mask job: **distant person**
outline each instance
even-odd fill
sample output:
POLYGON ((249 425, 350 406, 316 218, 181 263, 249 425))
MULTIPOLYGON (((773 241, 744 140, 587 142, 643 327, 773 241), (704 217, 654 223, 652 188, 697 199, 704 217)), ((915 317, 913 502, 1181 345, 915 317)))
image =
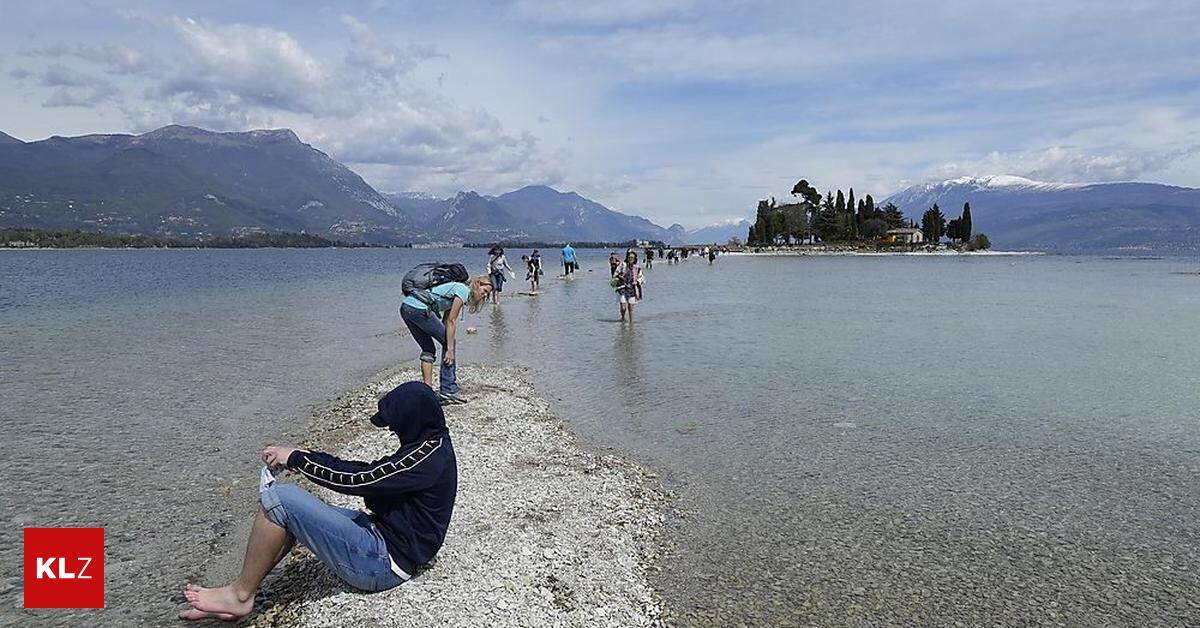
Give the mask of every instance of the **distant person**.
POLYGON ((609 257, 610 273, 611 277, 616 277, 617 269, 620 264, 620 259, 616 251, 612 251, 609 257))
POLYGON ((715 248, 710 248, 708 251, 708 258, 709 266, 713 264, 717 253, 715 248))
POLYGON ((389 428, 399 440, 396 452, 372 462, 346 461, 327 453, 282 446, 268 446, 262 453, 263 462, 273 470, 287 469, 333 491, 363 498, 365 511, 331 506, 295 484, 272 481, 265 472, 259 495, 260 506, 253 522, 240 573, 232 583, 215 589, 188 584, 183 591, 189 607, 178 614, 181 619, 236 621, 253 612, 255 596, 262 581, 298 541, 347 584, 356 589, 373 592, 390 589, 410 579, 421 568, 432 561, 443 544, 457 494, 457 461, 444 415, 434 391, 420 382, 408 382, 387 393, 378 403, 378 411, 370 420, 376 426, 389 428))
POLYGON ((544 273, 542 265, 542 258, 539 250, 534 249, 530 258, 531 262, 534 264, 536 272, 534 274, 533 280, 534 282, 533 291, 537 292, 540 288, 540 278, 544 273))
POLYGON ((440 368, 438 396, 443 403, 463 404, 467 402, 459 393, 459 387, 456 380, 456 335, 457 321, 465 304, 472 313, 477 312, 494 289, 490 277, 481 275, 471 278, 468 283, 450 282, 435 286, 429 290, 429 304, 416 295, 409 295, 404 298, 400 310, 401 316, 422 351, 420 358, 423 381, 432 388, 433 365, 436 360, 436 350, 435 341, 443 346, 443 357, 440 368))
POLYGON ((626 254, 625 261, 618 267, 617 276, 613 281, 618 298, 621 320, 625 321, 628 314, 628 321, 633 322, 633 307, 639 299, 638 287, 642 280, 642 267, 637 263, 638 259, 636 252, 629 250, 626 254))
POLYGON ((522 260, 526 265, 527 269, 526 280, 530 282, 530 291, 537 294, 539 283, 538 276, 540 272, 537 261, 531 256, 522 256, 522 260))
POLYGON ((495 246, 489 250, 489 255, 488 272, 491 279, 494 289, 491 293, 493 303, 498 305, 500 293, 503 291, 503 285, 509 276, 515 277, 515 273, 506 260, 503 247, 495 246))
POLYGON ((564 277, 568 279, 573 278, 573 274, 578 268, 576 253, 573 247, 568 243, 561 249, 564 269, 564 277))
POLYGON ((652 268, 653 262, 655 255, 654 249, 650 248, 645 248, 645 267, 648 269, 652 268))

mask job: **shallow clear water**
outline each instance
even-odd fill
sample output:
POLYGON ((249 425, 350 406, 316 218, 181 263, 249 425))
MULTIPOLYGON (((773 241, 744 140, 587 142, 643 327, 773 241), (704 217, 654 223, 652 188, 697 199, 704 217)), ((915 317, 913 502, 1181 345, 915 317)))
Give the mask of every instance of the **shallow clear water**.
MULTIPOLYGON (((868 623, 1127 623, 1143 616, 1180 624, 1197 620, 1200 491, 1193 480, 1200 467, 1200 281, 1195 260, 1114 260, 1064 257, 918 258, 722 258, 653 267, 633 326, 619 324, 602 251, 587 251, 576 281, 547 280, 539 298, 513 297, 468 319, 481 333, 463 338, 460 360, 525 362, 574 427, 592 444, 625 452, 661 471, 686 515, 671 519, 667 537, 680 548, 657 579, 681 622, 868 623)), ((7 451, 0 491, 4 608, 19 606, 19 528, 28 525, 105 525, 108 536, 108 606, 102 618, 154 623, 172 610, 178 585, 190 576, 227 573, 241 548, 238 533, 250 512, 259 446, 299 436, 309 408, 390 362, 415 357, 415 344, 397 331, 398 278, 415 262, 436 257, 484 264, 482 250, 261 250, 257 251, 33 251, 0 253, 0 434, 7 451)))

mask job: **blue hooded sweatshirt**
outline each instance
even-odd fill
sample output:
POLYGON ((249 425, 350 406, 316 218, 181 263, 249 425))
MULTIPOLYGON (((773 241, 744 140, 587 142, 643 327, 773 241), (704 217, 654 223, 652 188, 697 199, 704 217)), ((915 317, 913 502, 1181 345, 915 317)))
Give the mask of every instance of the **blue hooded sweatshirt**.
POLYGON ((347 461, 323 452, 296 450, 289 457, 287 466, 320 485, 343 494, 361 496, 397 567, 410 575, 433 559, 443 542, 451 517, 457 490, 457 470, 456 459, 442 409, 435 393, 422 382, 407 382, 387 393, 378 403, 378 411, 370 420, 377 426, 390 428, 400 440, 400 446, 395 453, 372 462, 347 461))

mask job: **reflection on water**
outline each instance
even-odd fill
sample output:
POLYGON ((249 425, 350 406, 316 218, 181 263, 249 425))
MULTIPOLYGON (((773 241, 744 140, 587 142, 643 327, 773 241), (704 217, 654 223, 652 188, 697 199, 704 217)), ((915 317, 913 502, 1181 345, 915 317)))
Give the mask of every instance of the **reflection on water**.
POLYGON ((637 411, 649 395, 648 389, 649 383, 645 381, 645 366, 643 362, 643 348, 639 338, 639 330, 637 324, 622 323, 614 326, 613 368, 617 376, 618 386, 614 394, 620 401, 624 412, 631 416, 637 416, 637 411))
POLYGON ((507 343, 509 335, 509 331, 508 326, 505 321, 505 307, 492 305, 493 306, 486 306, 484 307, 491 310, 489 314, 490 332, 489 336, 492 350, 499 352, 507 352, 507 343))

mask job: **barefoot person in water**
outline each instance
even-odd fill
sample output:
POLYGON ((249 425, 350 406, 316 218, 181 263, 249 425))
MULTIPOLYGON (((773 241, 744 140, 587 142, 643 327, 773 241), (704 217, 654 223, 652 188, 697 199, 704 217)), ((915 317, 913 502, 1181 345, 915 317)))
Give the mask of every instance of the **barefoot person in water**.
POLYGON ((617 275, 613 282, 618 297, 621 320, 625 322, 627 315, 629 321, 633 323, 633 306, 638 302, 638 287, 642 280, 642 269, 638 262, 637 253, 631 249, 627 252, 625 260, 617 269, 617 275))
POLYGON ((365 511, 336 507, 325 503, 296 485, 275 482, 260 488, 260 509, 255 517, 240 574, 231 584, 213 589, 188 583, 184 591, 189 607, 179 612, 179 618, 192 620, 217 619, 233 622, 252 613, 255 595, 265 576, 283 559, 298 540, 348 585, 370 593, 389 589, 409 580, 417 569, 429 563, 440 549, 450 521, 457 492, 457 469, 456 458, 442 409, 434 392, 422 382, 408 382, 391 391, 378 401, 378 411, 370 420, 376 427, 387 427, 399 438, 399 447, 393 454, 372 462, 348 461, 323 452, 276 446, 266 447, 261 457, 271 469, 287 469, 333 491, 364 498, 365 511))

